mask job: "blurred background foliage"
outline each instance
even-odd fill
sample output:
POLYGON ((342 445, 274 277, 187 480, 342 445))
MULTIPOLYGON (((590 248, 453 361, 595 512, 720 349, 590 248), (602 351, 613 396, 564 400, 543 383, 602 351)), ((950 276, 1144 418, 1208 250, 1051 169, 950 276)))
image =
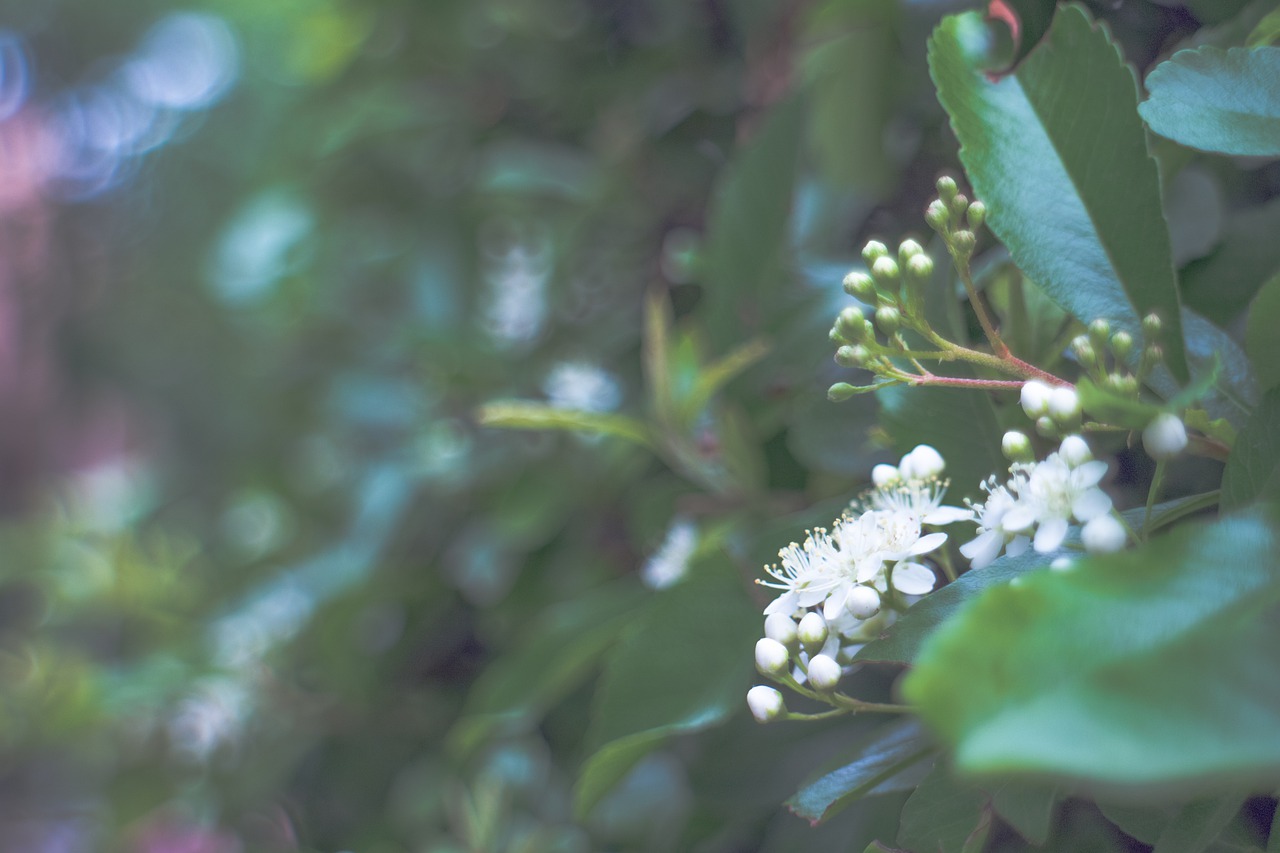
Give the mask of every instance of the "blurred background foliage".
MULTIPOLYGON (((834 408, 823 391, 837 377, 825 331, 844 298, 837 284, 869 236, 916 234, 936 175, 955 168, 955 146, 926 75, 924 38, 943 13, 975 4, 895 0, 213 0, 195 8, 148 0, 8 0, 0 39, 0 553, 0 849, 31 851, 327 851, 852 850, 893 832, 903 795, 890 792, 814 830, 779 806, 803 778, 866 731, 863 723, 757 729, 743 711, 761 604, 747 582, 778 547, 856 493, 872 465, 941 430, 949 399, 886 397, 883 425, 871 400, 834 408), (578 418, 607 434, 494 430, 476 419, 482 405, 516 398, 550 407, 507 410, 510 419, 578 418)), ((1219 168, 1169 144, 1170 208, 1188 302, 1229 325, 1280 263, 1274 232, 1280 171, 1219 168)), ((1244 3, 1093 3, 1140 67, 1244 3)), ((953 461, 957 483, 1001 468, 995 448, 978 447, 953 461)), ((1082 838, 1112 838, 1110 825, 1085 808, 1068 814, 1082 838)))

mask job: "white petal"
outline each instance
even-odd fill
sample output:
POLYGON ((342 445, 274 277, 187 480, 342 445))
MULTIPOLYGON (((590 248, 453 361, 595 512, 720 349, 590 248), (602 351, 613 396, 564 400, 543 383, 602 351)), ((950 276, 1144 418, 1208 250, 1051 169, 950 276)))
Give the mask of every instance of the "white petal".
POLYGON ((777 613, 790 616, 797 608, 796 593, 788 591, 781 595, 768 605, 764 611, 764 615, 768 616, 777 613))
POLYGON ((1034 549, 1039 553, 1049 553, 1058 549, 1065 538, 1068 528, 1066 519, 1054 517, 1044 522, 1039 526, 1034 539, 1034 549))
POLYGON ((1001 518, 1000 525, 1007 532, 1016 533, 1028 530, 1036 521, 1037 514, 1035 508, 1024 504, 1016 504, 1001 518))
POLYGON ((980 569, 991 563, 998 555, 1004 539, 999 532, 993 530, 984 532, 973 540, 960 546, 960 552, 970 561, 972 569, 980 569))
POLYGON ((1015 557, 1025 553, 1031 543, 1029 538, 1025 536, 1018 536, 1008 543, 1005 550, 1007 555, 1011 557, 1015 557))
POLYGON ((849 587, 845 586, 840 586, 831 596, 827 598, 823 608, 823 616, 829 621, 833 620, 839 615, 845 612, 845 603, 848 595, 849 587))
POLYGON ((1099 488, 1090 488, 1075 498, 1072 505, 1072 512, 1075 517, 1082 522, 1087 522, 1094 518, 1108 513, 1112 506, 1112 499, 1099 488))
POLYGON ((908 550, 907 554, 913 556, 924 554, 937 549, 943 545, 947 538, 947 534, 943 533, 932 533, 922 537, 908 550))
POLYGON ((1077 488, 1086 488, 1097 484, 1106 474, 1108 467, 1106 462, 1098 460, 1086 462, 1072 470, 1071 483, 1077 488))
POLYGON ((941 506, 922 517, 922 521, 927 524, 940 526, 965 521, 973 520, 974 515, 972 510, 957 507, 941 506))
POLYGON ((891 580, 895 589, 902 593, 909 595, 922 595, 933 590, 936 583, 936 577, 928 567, 918 563, 900 563, 894 569, 891 580))

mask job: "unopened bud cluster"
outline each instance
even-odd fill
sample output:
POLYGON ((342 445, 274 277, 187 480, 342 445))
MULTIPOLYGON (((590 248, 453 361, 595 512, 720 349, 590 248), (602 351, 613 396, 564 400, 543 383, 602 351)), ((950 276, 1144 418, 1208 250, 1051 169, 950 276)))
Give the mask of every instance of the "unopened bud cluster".
POLYGON ((945 175, 936 182, 938 197, 926 207, 925 218, 930 227, 944 239, 952 255, 960 262, 967 263, 973 252, 977 240, 976 235, 986 221, 986 206, 979 200, 970 201, 959 189, 954 179, 945 175))

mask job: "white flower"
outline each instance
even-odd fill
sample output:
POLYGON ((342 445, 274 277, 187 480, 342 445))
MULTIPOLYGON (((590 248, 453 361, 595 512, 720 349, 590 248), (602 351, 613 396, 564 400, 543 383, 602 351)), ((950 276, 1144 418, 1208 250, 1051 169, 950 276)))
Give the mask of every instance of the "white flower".
POLYGON ((825 619, 818 612, 809 612, 801 619, 797 630, 797 634, 800 640, 807 648, 816 646, 820 646, 826 642, 828 635, 828 627, 825 619))
POLYGON ((936 449, 929 445, 919 445, 901 459, 899 467, 902 477, 907 480, 924 480, 935 479, 941 476, 945 469, 945 461, 936 449))
POLYGON ((863 620, 875 615, 880 610, 881 602, 879 593, 871 587, 860 585, 852 588, 846 603, 848 610, 855 618, 863 620))
POLYGON ((775 613, 766 617, 764 629, 764 636, 787 646, 794 644, 797 639, 797 624, 789 614, 775 613))
POLYGON ((1010 556, 1016 556, 1024 552, 1030 543, 1030 539, 1019 531, 1006 526, 1005 517, 1019 505, 1011 486, 1015 489, 1025 480, 1025 474, 1015 474, 1009 485, 998 485, 993 475, 980 487, 989 494, 987 500, 981 504, 971 504, 978 523, 978 534, 973 540, 960 546, 960 553, 970 560, 972 569, 982 569, 998 557, 1002 548, 1010 556))
POLYGON ((756 642, 755 653, 755 660, 757 668, 762 674, 774 675, 785 671, 789 663, 789 653, 786 647, 775 640, 767 638, 762 638, 756 642))
POLYGON ((1127 534, 1122 524, 1110 514, 1104 514, 1096 517, 1087 522, 1081 531, 1082 541, 1087 551, 1091 553, 1109 553, 1117 551, 1123 548, 1127 541, 1127 534))
POLYGON ((841 555, 835 544, 824 529, 819 528, 809 533, 802 544, 792 543, 779 551, 779 565, 766 567, 766 571, 774 581, 756 581, 762 585, 784 591, 764 611, 766 616, 776 613, 791 615, 797 611, 822 603, 834 589, 842 583, 841 570, 841 555))
POLYGON ((1070 423, 1078 419, 1081 415, 1081 406, 1077 392, 1072 387, 1056 387, 1051 390, 1048 401, 1048 412, 1052 419, 1059 423, 1070 423))
POLYGON ((1112 501, 1097 485, 1107 471, 1107 464, 1100 461, 1089 461, 1073 468, 1060 454, 1056 453, 1031 467, 1025 483, 1019 488, 1017 505, 1004 518, 1005 527, 1015 532, 1029 531, 1035 525, 1033 546, 1038 553, 1049 553, 1058 549, 1065 538, 1071 517, 1085 523, 1111 510, 1112 501))
POLYGON ((1023 384, 1020 396, 1020 402, 1024 411, 1030 418, 1036 419, 1049 413, 1049 399, 1052 389, 1044 383, 1037 380, 1031 380, 1023 384))
POLYGON ((1072 434, 1065 437, 1061 442, 1059 453, 1068 464, 1074 467, 1082 465, 1093 458, 1087 443, 1081 436, 1072 434))
POLYGON ((855 506, 887 513, 895 513, 916 516, 922 523, 939 526, 973 519, 973 510, 942 504, 948 482, 932 478, 900 481, 873 491, 862 498, 855 506))
POLYGON ((887 464, 878 464, 873 467, 871 474, 873 483, 878 488, 884 488, 898 482, 901 478, 898 468, 887 464))
POLYGON ((661 545, 648 559, 640 571, 640 577, 644 585, 652 589, 664 589, 674 584, 686 575, 690 561, 697 548, 698 540, 697 530, 693 523, 686 519, 679 517, 673 520, 661 545))
POLYGON ((1188 443, 1186 428, 1182 420, 1176 415, 1169 413, 1162 413, 1152 420, 1143 431, 1143 442, 1145 450, 1153 459, 1166 460, 1175 457, 1184 450, 1188 443))
POLYGON ((781 693, 774 688, 761 685, 749 689, 747 696, 747 703, 754 718, 761 723, 766 723, 774 720, 786 712, 784 699, 781 693))

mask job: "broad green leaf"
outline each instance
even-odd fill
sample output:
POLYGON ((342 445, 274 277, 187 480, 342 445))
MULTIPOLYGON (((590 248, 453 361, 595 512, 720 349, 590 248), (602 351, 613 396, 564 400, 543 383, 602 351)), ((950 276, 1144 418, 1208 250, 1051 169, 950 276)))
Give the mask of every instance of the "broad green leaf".
POLYGON ((585 593, 546 612, 523 636, 521 644, 490 664, 471 689, 462 716, 449 735, 450 746, 466 754, 492 733, 522 731, 535 724, 545 712, 586 677, 630 622, 643 594, 634 583, 620 583, 592 592, 585 593))
POLYGON ((1060 9, 1045 41, 1010 75, 992 83, 980 67, 986 27, 975 14, 950 16, 939 25, 929 42, 929 63, 938 94, 961 145, 960 156, 977 197, 987 202, 990 229, 1007 247, 1016 263, 1059 304, 1083 322, 1104 317, 1137 337, 1139 317, 1154 311, 1166 321, 1166 352, 1171 370, 1183 382, 1188 376, 1170 239, 1162 208, 1159 175, 1137 112, 1137 83, 1107 33, 1076 5, 1060 9))
POLYGON ((970 837, 981 825, 989 798, 983 791, 971 784, 957 781, 946 761, 938 760, 933 769, 907 801, 903 808, 897 844, 912 851, 936 851, 940 853, 962 853, 970 837))
POLYGON ((1280 8, 1277 8, 1263 17, 1249 34, 1245 46, 1249 48, 1272 45, 1280 40, 1280 8))
POLYGON ((785 803, 794 814, 816 824, 827 819, 856 800, 872 793, 886 781, 929 756, 935 751, 934 743, 917 720, 905 719, 881 727, 860 747, 855 761, 808 784, 785 803))
POLYGON ((1280 384, 1280 272, 1276 273, 1258 292, 1249 309, 1245 334, 1246 350, 1252 362, 1260 386, 1264 391, 1280 384))
POLYGON ((517 429, 554 429, 576 431, 606 435, 625 439, 650 449, 654 447, 648 426, 641 421, 622 415, 563 409, 539 403, 522 401, 506 401, 486 403, 477 410, 477 420, 481 425, 517 429))
POLYGON ((1230 511, 1260 500, 1274 501, 1280 497, 1280 389, 1272 389, 1266 395, 1237 439, 1227 463, 1222 485, 1222 504, 1224 511, 1230 511))
POLYGON ((1001 21, 1008 25, 1014 44, 1014 52, 1010 63, 1001 73, 1006 74, 1014 70, 1017 66, 1041 40, 1050 27, 1057 4, 1055 0, 987 0, 987 16, 1001 21))
POLYGON ((1082 409, 1096 420, 1130 429, 1142 429, 1161 412, 1162 407, 1140 400, 1127 397, 1097 385, 1089 378, 1082 378, 1076 383, 1082 409))
POLYGON ((1212 799, 1192 802, 1183 807, 1161 833, 1155 844, 1153 853, 1199 853, 1209 847, 1240 810, 1245 798, 1244 794, 1230 794, 1212 799))
POLYGON ((1178 812, 1176 805, 1166 803, 1147 805, 1126 800, 1114 801, 1104 798, 1097 801, 1097 806, 1104 816, 1127 834, 1146 844, 1153 845, 1178 812))
POLYGON ((1019 781, 1005 784, 988 790, 992 797, 992 805, 997 814, 1011 825, 1026 840, 1038 846, 1044 845, 1048 839, 1056 809, 1061 793, 1057 788, 1019 781))
POLYGON ((978 484, 992 474, 1007 469, 1008 463, 1001 454, 996 436, 1001 435, 990 398, 985 393, 975 393, 962 389, 893 386, 880 390, 877 395, 881 410, 880 420, 885 432, 892 438, 895 451, 904 454, 919 444, 930 444, 941 453, 947 464, 946 476, 951 480, 950 502, 957 505, 964 496, 978 497, 978 484))
POLYGON ((706 290, 705 309, 701 312, 716 344, 722 346, 742 339, 745 334, 766 327, 776 305, 770 294, 780 293, 781 261, 787 242, 789 218, 804 125, 802 100, 794 98, 775 106, 743 149, 734 158, 719 181, 709 215, 705 264, 701 282, 706 290))
POLYGON ((693 565, 689 579, 658 593, 632 622, 607 664, 597 690, 587 742, 592 753, 585 764, 574 791, 576 813, 582 817, 641 758, 671 735, 696 731, 717 724, 745 705, 745 695, 752 683, 753 665, 750 647, 761 633, 762 617, 757 606, 747 597, 737 573, 722 555, 715 555, 693 565))
POLYGON ((1217 793, 1223 784, 1249 785, 1280 780, 1280 684, 1268 675, 1280 665, 1280 545, 1271 518, 1255 514, 1225 518, 1213 524, 1188 524, 1137 549, 1079 561, 1070 571, 1027 574, 1017 582, 991 588, 932 636, 903 685, 903 695, 953 748, 957 769, 967 772, 1025 774, 1085 781, 1104 787, 1182 790, 1187 795, 1217 793))
POLYGON ((1179 51, 1152 71, 1145 82, 1151 96, 1138 109, 1154 132, 1196 149, 1233 155, 1280 156, 1280 48, 1221 48, 1205 46, 1196 49, 1179 51))

